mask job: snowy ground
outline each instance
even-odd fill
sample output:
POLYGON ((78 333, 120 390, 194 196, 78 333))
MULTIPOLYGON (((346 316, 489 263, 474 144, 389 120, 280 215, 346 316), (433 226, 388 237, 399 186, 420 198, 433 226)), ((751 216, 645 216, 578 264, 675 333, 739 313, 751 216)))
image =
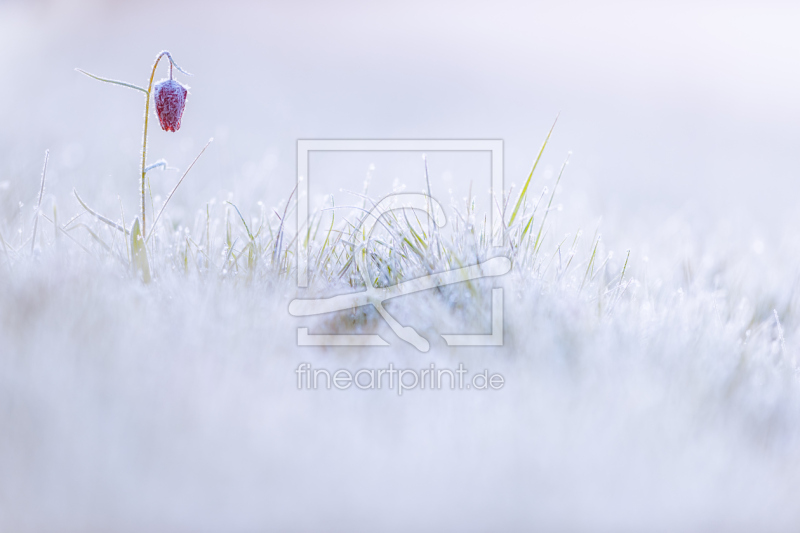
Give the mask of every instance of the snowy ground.
MULTIPOLYGON (((567 288, 550 290, 533 282, 517 292, 513 278, 506 287, 506 342, 503 348, 447 349, 424 323, 458 329, 458 315, 435 297, 424 295, 422 316, 397 316, 435 340, 428 355, 403 347, 373 316, 366 327, 375 327, 396 347, 370 350, 297 348, 294 328, 301 323, 286 314, 291 283, 272 286, 268 281, 192 280, 170 275, 144 287, 117 264, 103 264, 85 253, 77 259, 46 257, 18 262, 2 276, 2 438, 0 452, 2 520, 7 530, 204 530, 453 529, 466 530, 542 528, 608 530, 792 530, 800 518, 794 501, 800 486, 800 387, 797 369, 797 295, 782 287, 749 288, 737 268, 719 263, 695 266, 692 282, 645 280, 608 315, 598 313, 598 301, 567 288), (301 361, 332 370, 394 366, 485 369, 505 375, 507 385, 499 391, 426 391, 297 390, 295 370, 301 361), (781 310, 782 331, 771 312, 773 306, 781 310)), ((302 325, 331 330, 331 321, 304 321, 302 325)))
MULTIPOLYGON (((506 530, 653 531, 795 531, 800 523, 800 307, 796 205, 797 77, 775 67, 793 38, 781 29, 793 13, 767 9, 616 8, 602 13, 511 6, 520 16, 441 4, 419 12, 315 5, 302 12, 288 5, 185 8, 177 5, 137 9, 113 2, 0 6, 0 62, 21 81, 0 88, 0 147, 0 488, 0 531, 506 530), (487 283, 476 283, 478 306, 460 306, 467 288, 408 296, 386 308, 432 341, 427 354, 404 344, 374 312, 295 319, 286 310, 298 291, 290 254, 282 253, 288 274, 275 272, 268 231, 251 240, 228 200, 238 205, 251 228, 266 224, 275 231, 294 182, 294 146, 297 138, 503 138, 512 207, 541 141, 559 109, 563 115, 529 188, 530 209, 546 186, 546 204, 567 149, 574 152, 549 214, 539 255, 526 248, 511 273, 493 284, 504 288, 505 343, 497 348, 448 348, 438 333, 488 332, 487 283), (144 285, 128 264, 127 247, 115 231, 86 215, 59 231, 82 209, 71 194, 74 186, 92 207, 129 226, 138 206, 135 185, 142 95, 85 79, 73 67, 142 84, 153 55, 166 47, 193 76, 183 129, 175 135, 152 129, 150 154, 184 170, 210 136, 216 138, 172 200, 149 252, 155 280, 144 285), (504 375, 501 390, 298 390, 296 369, 301 362, 328 369, 459 367, 504 375), (376 331, 393 346, 373 349, 297 347, 297 327, 316 332, 376 331), (44 148, 52 150, 34 251, 30 241, 44 148), (540 31, 528 41, 516 33, 525 14, 540 31), (252 241, 257 259, 249 264, 246 244, 252 241), (595 48, 574 44, 584 32, 595 48), (591 263, 595 230, 603 237, 591 263), (590 23, 606 21, 610 35, 590 23)), ((464 176, 484 163, 448 161, 429 154, 433 192, 447 206, 451 224, 470 188, 464 176)), ((358 188, 369 168, 359 159, 333 162, 310 196, 314 207, 334 193, 338 205, 355 203, 342 189, 358 188)), ((371 185, 377 197, 399 185, 418 191, 425 183, 417 155, 408 161, 376 160, 371 185)), ((353 290, 329 268, 309 292, 325 295, 353 290)), ((152 175, 156 209, 180 174, 170 170, 152 175)), ((476 191, 476 228, 489 203, 476 191)), ((326 223, 311 250, 320 250, 326 223)))

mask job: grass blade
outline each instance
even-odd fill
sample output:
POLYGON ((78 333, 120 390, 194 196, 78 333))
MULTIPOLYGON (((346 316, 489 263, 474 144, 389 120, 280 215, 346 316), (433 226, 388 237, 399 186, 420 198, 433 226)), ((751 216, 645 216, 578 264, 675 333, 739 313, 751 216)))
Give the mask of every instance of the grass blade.
POLYGON ((213 141, 213 138, 211 138, 188 167, 179 180, 166 199, 154 221, 150 233, 147 237, 146 242, 151 238, 155 231, 157 223, 164 211, 167 205, 177 189, 193 167, 194 165, 207 148, 213 141))
POLYGON ((537 166, 558 120, 558 116, 557 116, 541 147, 536 159, 524 186, 520 193, 518 200, 508 223, 508 227, 512 225, 521 206, 525 198, 528 187, 537 166))
POLYGON ((131 232, 131 247, 133 259, 134 270, 141 275, 144 283, 150 283, 151 277, 145 242, 142 236, 140 228, 140 221, 136 217, 131 232))
POLYGON ((142 87, 132 84, 125 82, 103 78, 92 74, 78 68, 75 69, 75 70, 89 77, 99 81, 122 86, 125 87, 143 92, 146 94, 149 94, 147 90, 142 87))
POLYGON ((75 189, 73 189, 73 193, 76 198, 84 209, 99 220, 103 222, 111 227, 127 234, 130 232, 124 228, 90 208, 80 197, 75 189))
POLYGON ((41 207, 45 185, 47 165, 49 158, 49 150, 46 150, 44 164, 42 172, 40 189, 38 197, 38 201, 35 213, 33 231, 31 241, 31 254, 33 254, 36 240, 36 236, 38 225, 39 215, 41 207))

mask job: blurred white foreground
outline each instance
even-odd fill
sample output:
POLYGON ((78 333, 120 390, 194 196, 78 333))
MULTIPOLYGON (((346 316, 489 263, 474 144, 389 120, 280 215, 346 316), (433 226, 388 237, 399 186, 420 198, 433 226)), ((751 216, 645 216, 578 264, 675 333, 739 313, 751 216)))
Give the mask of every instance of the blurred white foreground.
MULTIPOLYGON (((154 283, 143 285, 125 266, 121 247, 112 255, 84 232, 74 231, 89 253, 43 224, 34 257, 25 246, 1 256, 0 298, 0 522, 7 531, 163 530, 530 530, 794 530, 800 517, 795 501, 800 482, 800 389, 797 366, 798 295, 778 253, 771 252, 767 261, 749 251, 698 247, 688 256, 677 250, 693 239, 684 229, 661 242, 683 259, 674 267, 635 257, 626 274, 631 281, 620 299, 603 294, 621 271, 616 258, 580 291, 590 242, 580 242, 579 266, 561 278, 516 269, 505 278, 505 345, 501 348, 447 348, 438 333, 488 332, 489 320, 457 304, 470 291, 417 293, 390 310, 402 324, 411 324, 433 344, 427 355, 398 340, 374 312, 340 313, 305 319, 290 318, 286 307, 297 292, 293 277, 282 281, 262 267, 206 271, 202 254, 181 258, 181 227, 151 260, 157 267, 154 283), (506 385, 499 391, 412 390, 298 390, 296 370, 302 361, 324 369, 401 368, 465 368, 503 374, 506 385), (296 346, 296 327, 303 325, 315 332, 378 331, 393 347, 320 349, 296 346)), ((341 282, 317 283, 319 294, 351 291, 341 282)), ((92 221, 89 226, 111 243, 112 230, 92 221)), ((234 226, 234 238, 246 239, 243 226, 234 226)), ((224 252, 221 234, 211 240, 224 252)), ((789 242, 782 252, 797 257, 789 242)), ((226 254, 211 254, 217 264, 226 254)))

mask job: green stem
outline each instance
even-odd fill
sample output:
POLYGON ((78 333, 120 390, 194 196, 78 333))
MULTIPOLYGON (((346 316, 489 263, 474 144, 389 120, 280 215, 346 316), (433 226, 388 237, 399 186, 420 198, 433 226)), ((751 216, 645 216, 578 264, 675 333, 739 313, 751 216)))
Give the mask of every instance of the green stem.
MULTIPOLYGON (((145 222, 146 212, 146 171, 147 173, 146 158, 147 138, 150 100, 153 83, 157 67, 161 58, 166 55, 170 63, 170 79, 173 79, 173 67, 187 75, 191 75, 176 65, 170 53, 166 50, 159 53, 154 63, 146 93, 147 97, 146 102, 143 138, 141 176, 141 231, 142 235, 147 235, 145 222)), ((119 83, 128 86, 127 84, 119 83)))
POLYGON ((141 188, 140 186, 141 200, 140 208, 141 214, 141 231, 142 235, 146 235, 146 157, 150 99, 156 70, 160 60, 165 55, 169 53, 163 50, 157 57, 153 66, 146 94, 146 104, 144 118, 143 143, 142 150, 141 179, 141 188))

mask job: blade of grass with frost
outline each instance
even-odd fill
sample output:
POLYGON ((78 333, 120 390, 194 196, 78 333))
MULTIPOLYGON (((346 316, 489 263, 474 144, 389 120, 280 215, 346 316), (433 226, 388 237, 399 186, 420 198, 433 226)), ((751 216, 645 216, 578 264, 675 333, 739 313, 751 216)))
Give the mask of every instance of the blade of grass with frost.
POLYGON ((149 172, 151 170, 158 168, 165 170, 168 168, 168 164, 166 160, 162 158, 155 162, 145 167, 145 173, 149 172))
POLYGON ((590 250, 592 249, 592 245, 598 237, 599 231, 599 227, 602 221, 602 217, 599 221, 592 239, 590 243, 589 251, 590 250))
POLYGON ((44 163, 41 178, 41 182, 37 205, 35 212, 31 243, 31 254, 33 253, 35 245, 39 215, 45 187, 46 173, 49 156, 49 150, 46 150, 44 163))
POLYGON ((149 176, 146 176, 146 180, 149 199, 150 199, 151 207, 151 213, 155 213, 154 203, 153 198, 151 185, 149 176))
MULTIPOLYGON (((197 243, 189 237, 187 237, 186 240, 187 245, 190 244, 195 248, 197 254, 202 255, 205 259, 206 266, 205 267, 208 271, 209 260, 210 260, 208 255, 200 244, 197 243)), ((198 272, 199 274, 199 269, 198 272)))
MULTIPOLYGON (((288 197, 284 212, 284 216, 281 220, 279 227, 278 232, 275 243, 275 248, 273 254, 273 264, 279 260, 280 252, 282 244, 283 238, 284 221, 288 211, 291 200, 298 186, 295 186, 292 190, 289 197, 288 197)), ((298 227, 298 232, 300 229, 298 227)))
POLYGON ((62 226, 65 230, 69 230, 71 225, 77 220, 83 216, 84 216, 85 212, 79 212, 71 218, 64 224, 62 226))
POLYGON ((561 279, 568 270, 575 255, 577 243, 582 233, 580 229, 577 232, 570 249, 569 256, 567 263, 564 268, 560 270, 557 276, 557 281, 561 279))
POLYGON ((238 240, 238 238, 233 241, 233 242, 229 244, 229 248, 227 253, 226 258, 221 268, 221 273, 225 273, 228 263, 230 259, 233 254, 233 249, 235 245, 238 240))
POLYGON ((527 189, 537 166, 553 131, 559 117, 557 116, 542 145, 528 177, 521 191, 517 202, 509 221, 508 226, 512 225, 516 217, 518 211, 523 202, 526 195, 527 189))
POLYGON ((230 222, 230 209, 226 207, 225 214, 226 236, 226 243, 229 249, 232 245, 232 230, 230 222))
POLYGON ((9 243, 5 241, 7 245, 7 253, 9 252, 13 255, 15 260, 17 260, 17 261, 21 259, 19 252, 24 246, 28 241, 27 239, 18 249, 16 249, 9 243))
MULTIPOLYGON (((497 230, 501 232, 502 239, 505 240, 506 234, 511 225, 506 225, 504 221, 506 210, 506 206, 501 206, 496 196, 495 195, 494 200, 496 205, 501 215, 499 221, 494 225, 499 226, 497 230)), ((494 233, 494 228, 492 228, 492 236, 494 233)))
POLYGON ((633 282, 633 280, 629 280, 625 285, 621 287, 621 290, 619 290, 615 298, 612 302, 608 307, 606 311, 606 317, 610 316, 613 310, 617 304, 621 299, 627 289, 633 282))
POLYGON ((579 293, 582 289, 589 274, 589 272, 594 262, 598 244, 599 244, 599 236, 596 242, 595 241, 594 249, 588 264, 587 269, 580 288, 579 293))
MULTIPOLYGON (((112 228, 105 227, 109 234, 110 240, 109 248, 111 248, 112 252, 117 254, 121 258, 123 257, 122 250, 119 249, 121 245, 117 241, 117 237, 120 232, 113 231, 112 228)), ((123 234, 123 243, 124 245, 125 238, 123 234)))
POLYGON ((485 213, 482 226, 480 233, 480 247, 482 248, 484 247, 486 230, 487 220, 487 216, 485 213))
MULTIPOLYGON (((66 231, 60 226, 58 226, 55 220, 50 220, 45 214, 40 215, 46 220, 51 223, 56 227, 65 235, 71 240, 88 254, 92 255, 90 251, 81 244, 66 231)), ((2 236, 0 234, 0 240, 2 240, 2 236)), ((6 242, 3 241, 4 247, 6 242)))
POLYGON ((163 213, 172 197, 185 178, 198 160, 213 141, 212 137, 206 144, 188 167, 169 194, 162 206, 152 225, 152 228, 145 242, 148 242, 156 230, 156 225, 163 213))
POLYGON ((257 255, 255 243, 250 242, 247 247, 248 248, 247 259, 248 277, 251 276, 256 266, 256 261, 257 255))
MULTIPOLYGON (((229 201, 226 201, 226 203, 232 206, 236 211, 245 229, 249 239, 252 241, 254 238, 243 216, 236 205, 229 201)), ((277 212, 276 215, 277 217, 277 212)))
POLYGON ((613 254, 609 254, 600 266, 598 268, 596 273, 593 269, 590 281, 594 281, 594 278, 602 272, 600 271, 605 271, 606 268, 613 254))
MULTIPOLYGON (((310 222, 311 223, 306 223, 306 228, 305 237, 303 241, 305 247, 308 249, 309 243, 313 238, 311 234, 314 218, 312 218, 310 222)), ((318 223, 317 226, 318 228, 318 223)))
POLYGON ((561 248, 568 237, 568 234, 559 244, 556 250, 551 257, 541 274, 542 279, 543 278, 556 255, 560 255, 561 248))
MULTIPOLYGON (((25 247, 26 247, 31 240, 31 236, 28 236, 25 240, 21 242, 19 246, 15 251, 15 253, 17 253, 25 247)), ((17 232, 18 236, 19 235, 21 233, 17 232)))
POLYGON ((784 331, 780 321, 778 313, 776 309, 773 309, 773 312, 776 324, 777 325, 778 337, 780 344, 782 355, 786 355, 784 331))
POLYGON ((85 224, 81 223, 76 226, 78 227, 82 227, 89 233, 93 240, 97 242, 109 255, 114 256, 113 251, 110 246, 103 241, 90 227, 85 224))
POLYGON ((570 155, 568 155, 561 168, 555 185, 552 192, 551 196, 546 209, 544 213, 542 221, 536 239, 534 243, 534 254, 537 254, 538 250, 541 245, 541 241, 540 240, 545 223, 550 210, 552 205, 553 200, 564 171, 568 163, 570 155))
POLYGON ((12 269, 12 267, 9 253, 8 252, 8 248, 6 244, 6 242, 2 234, 2 232, 0 232, 0 243, 2 244, 9 270, 10 272, 12 269))
POLYGON ((322 217, 321 213, 315 213, 312 219, 312 225, 314 225, 314 221, 316 220, 315 228, 313 233, 310 237, 306 242, 307 246, 310 240, 311 242, 316 241, 322 221, 322 217))
POLYGON ((347 272, 354 259, 353 255, 350 255, 345 263, 338 273, 338 278, 340 279, 344 277, 344 276, 347 272))
MULTIPOLYGON (((335 232, 337 233, 335 240, 328 246, 328 251, 323 260, 317 262, 317 269, 321 272, 335 269, 339 265, 342 263, 341 254, 336 250, 342 241, 342 237, 343 233, 339 230, 331 228, 328 234, 335 232), (333 259, 335 259, 335 264, 331 264, 333 259)), ((331 280, 330 276, 328 276, 328 280, 331 280)))
MULTIPOLYGON (((318 255, 317 263, 316 267, 320 267, 324 252, 328 244, 330 237, 331 233, 333 229, 335 218, 335 212, 332 213, 331 223, 325 239, 318 255)), ((312 278, 312 282, 316 276, 316 270, 315 274, 312 278)))
POLYGON ((205 255, 206 259, 206 270, 210 269, 209 268, 209 257, 211 253, 210 232, 210 212, 208 202, 206 208, 206 251, 205 255))
MULTIPOLYGON (((198 245, 194 244, 195 248, 193 249, 189 244, 189 238, 187 237, 185 248, 186 252, 186 261, 191 260, 192 264, 195 266, 195 270, 198 275, 202 274, 198 260, 198 254, 203 252, 198 245)), ((185 266, 185 270, 188 275, 188 266, 189 265, 185 266)))
MULTIPOLYGON (((423 237, 418 234, 410 224, 408 228, 412 236, 419 244, 422 248, 423 250, 427 250, 428 246, 423 237)), ((408 240, 407 237, 406 240, 408 240)))
MULTIPOLYGON (((121 197, 118 196, 118 200, 120 204, 121 216, 122 227, 124 228, 126 227, 123 204, 122 205, 121 197)), ((129 246, 127 239, 123 238, 123 242, 125 243, 126 257, 129 265, 131 262, 131 258, 129 246)))
MULTIPOLYGON (((413 213, 418 226, 419 226, 419 233, 423 236, 426 240, 428 237, 417 215, 417 211, 412 209, 412 213, 413 213)), ((405 210, 403 210, 404 216, 407 224, 409 228, 412 232, 414 231, 412 226, 406 214, 405 215, 405 210)))
POLYGON ((284 259, 286 267, 284 273, 286 277, 290 276, 291 274, 291 263, 289 259, 289 255, 294 255, 292 251, 289 249, 287 249, 284 255, 284 259))
POLYGON ((142 275, 142 280, 146 283, 150 283, 151 277, 145 242, 141 233, 139 219, 137 218, 134 222, 131 232, 131 247, 133 259, 134 271, 142 275))
POLYGON ((150 95, 148 91, 142 87, 129 83, 100 77, 87 72, 79 68, 75 68, 75 70, 89 77, 99 81, 117 85, 140 91, 148 95, 150 95))
POLYGON ((525 237, 531 226, 534 219, 535 215, 538 210, 538 205, 540 205, 542 199, 547 192, 547 187, 545 187, 535 205, 532 213, 520 237, 520 244, 524 241, 525 237))
POLYGON ((53 205, 53 215, 54 237, 54 242, 57 247, 59 244, 58 221, 57 212, 57 206, 54 200, 53 205))
POLYGON ((182 253, 181 253, 184 270, 184 274, 188 274, 188 257, 190 252, 189 251, 189 246, 188 237, 183 251, 182 253))
POLYGON ((629 259, 631 251, 632 250, 628 250, 626 258, 618 284, 619 285, 621 286, 627 266, 629 259))
POLYGON ((424 154, 423 156, 425 175, 428 195, 427 199, 428 217, 429 217, 428 222, 429 233, 434 241, 435 248, 440 260, 441 260, 441 256, 438 226, 434 218, 433 206, 431 200, 432 194, 427 162, 427 158, 424 154))
POLYGON ((75 189, 73 189, 73 193, 76 198, 82 207, 88 212, 102 222, 117 230, 125 233, 126 235, 131 233, 128 230, 93 210, 82 200, 75 189))

